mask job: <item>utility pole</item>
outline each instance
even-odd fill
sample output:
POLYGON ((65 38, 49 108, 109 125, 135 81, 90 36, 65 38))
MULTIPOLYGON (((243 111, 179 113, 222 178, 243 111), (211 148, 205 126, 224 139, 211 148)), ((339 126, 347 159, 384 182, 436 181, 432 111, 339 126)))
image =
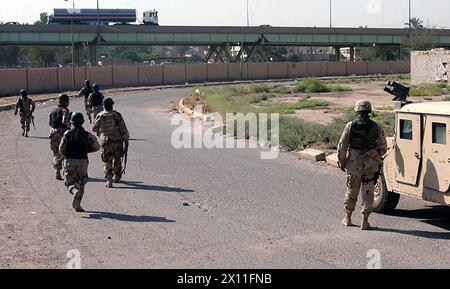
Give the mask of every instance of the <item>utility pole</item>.
MULTIPOLYGON (((74 41, 73 22, 73 16, 75 8, 75 0, 71 0, 72 4, 71 23, 71 49, 72 67, 72 89, 75 90, 75 85, 76 87, 75 80, 75 48, 74 41)), ((63 1, 67 2, 70 0, 65 0, 63 1)))
POLYGON ((332 28, 332 0, 328 1, 330 2, 329 5, 330 19, 330 28, 332 28))
POLYGON ((247 0, 247 26, 248 28, 250 24, 249 13, 249 0, 247 0))
POLYGON ((409 22, 408 20, 409 24, 409 29, 413 28, 412 27, 411 22, 412 17, 411 10, 411 0, 409 0, 409 22))
POLYGON ((100 25, 100 17, 99 4, 99 0, 97 0, 97 25, 100 25))

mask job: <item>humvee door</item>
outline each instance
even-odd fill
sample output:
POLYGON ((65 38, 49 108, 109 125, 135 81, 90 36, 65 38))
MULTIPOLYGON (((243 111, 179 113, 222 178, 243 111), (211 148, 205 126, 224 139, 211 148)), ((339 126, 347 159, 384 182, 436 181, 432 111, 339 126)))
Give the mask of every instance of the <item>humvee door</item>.
POLYGON ((450 188, 450 116, 427 116, 425 123, 424 146, 424 168, 425 172, 424 179, 424 187, 444 193, 448 192, 450 188))
POLYGON ((422 157, 422 150, 421 145, 422 141, 421 114, 397 113, 397 124, 395 153, 395 157, 397 166, 397 182, 413 185, 417 185, 419 177, 419 170, 422 157))

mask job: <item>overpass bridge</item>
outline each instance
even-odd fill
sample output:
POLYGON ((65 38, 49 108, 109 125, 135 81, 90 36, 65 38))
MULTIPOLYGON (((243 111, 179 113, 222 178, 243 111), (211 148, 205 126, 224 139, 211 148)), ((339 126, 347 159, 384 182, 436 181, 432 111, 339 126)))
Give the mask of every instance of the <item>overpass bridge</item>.
MULTIPOLYGON (((89 46, 91 62, 96 63, 97 52, 99 45, 108 46, 209 46, 210 50, 206 58, 224 62, 234 62, 240 60, 242 56, 246 62, 257 54, 265 61, 266 57, 261 48, 265 46, 299 46, 332 47, 336 49, 347 47, 351 48, 369 46, 400 46, 404 44, 410 33, 408 29, 347 28, 317 28, 277 27, 189 26, 162 26, 128 25, 96 26, 82 25, 0 25, 0 45, 16 45, 69 46, 74 40, 76 51, 76 59, 80 60, 82 47, 89 46), (233 58, 229 49, 234 46, 244 47, 233 58)), ((434 30, 436 43, 439 47, 450 47, 450 30, 434 30)))

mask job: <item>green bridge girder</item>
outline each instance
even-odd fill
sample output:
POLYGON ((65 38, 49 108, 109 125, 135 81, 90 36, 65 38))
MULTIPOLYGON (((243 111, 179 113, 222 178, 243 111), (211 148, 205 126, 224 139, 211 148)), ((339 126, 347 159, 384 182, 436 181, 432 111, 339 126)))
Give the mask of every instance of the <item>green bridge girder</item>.
MULTIPOLYGON (((73 40, 77 46, 89 46, 91 58, 95 64, 95 57, 98 45, 107 46, 208 46, 212 49, 208 55, 207 60, 214 56, 215 61, 231 62, 243 59, 245 62, 254 55, 259 55, 263 60, 265 56, 261 51, 260 46, 287 46, 342 47, 387 46, 402 46, 410 35, 409 29, 344 28, 306 28, 284 27, 244 27, 172 26, 123 25, 103 26, 78 25, 0 25, 0 45, 11 45, 24 46, 29 45, 52 46, 71 46, 73 30, 73 40), (242 46, 244 57, 231 57, 229 48, 233 46, 242 46)), ((450 30, 432 30, 435 36, 436 45, 442 47, 450 47, 450 30)))

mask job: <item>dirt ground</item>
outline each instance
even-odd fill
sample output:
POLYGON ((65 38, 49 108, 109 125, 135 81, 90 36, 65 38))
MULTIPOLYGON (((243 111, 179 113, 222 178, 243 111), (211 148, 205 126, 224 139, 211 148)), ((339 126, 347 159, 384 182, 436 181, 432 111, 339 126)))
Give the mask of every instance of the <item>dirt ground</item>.
MULTIPOLYGON (((306 97, 314 99, 327 101, 330 105, 325 108, 321 108, 297 111, 296 116, 299 118, 316 123, 323 124, 331 124, 335 119, 343 116, 346 109, 353 106, 359 99, 366 99, 371 101, 375 109, 380 109, 392 107, 392 100, 393 96, 383 91, 386 83, 383 81, 372 81, 370 82, 345 84, 345 86, 351 87, 353 91, 347 92, 318 93, 304 94, 296 94, 272 99, 273 104, 284 103, 295 103, 300 99, 306 97)), ((413 97, 411 98, 414 102, 441 101, 447 96, 422 97, 413 97)))

